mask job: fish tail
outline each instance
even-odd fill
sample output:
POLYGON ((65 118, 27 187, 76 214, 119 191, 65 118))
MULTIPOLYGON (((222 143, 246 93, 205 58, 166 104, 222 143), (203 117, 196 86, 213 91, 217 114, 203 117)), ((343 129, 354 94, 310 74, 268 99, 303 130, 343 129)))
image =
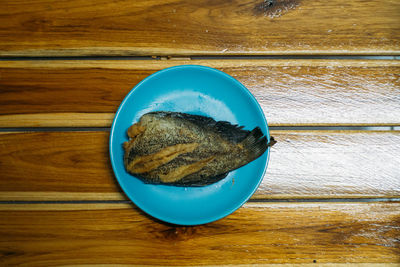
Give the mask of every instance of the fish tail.
POLYGON ((253 129, 241 143, 241 144, 248 152, 248 154, 250 158, 250 160, 253 160, 259 157, 267 150, 268 146, 272 145, 274 141, 272 137, 270 142, 269 144, 266 136, 264 136, 260 128, 258 127, 257 127, 253 129))

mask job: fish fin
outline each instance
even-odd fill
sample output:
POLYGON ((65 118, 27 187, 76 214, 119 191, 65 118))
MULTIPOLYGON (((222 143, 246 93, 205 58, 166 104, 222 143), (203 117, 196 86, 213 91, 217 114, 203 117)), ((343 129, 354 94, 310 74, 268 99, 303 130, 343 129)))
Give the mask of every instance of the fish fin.
POLYGON ((251 160, 253 160, 257 158, 263 154, 267 149, 269 145, 268 141, 266 136, 263 136, 263 134, 260 128, 256 126, 241 143, 242 146, 248 150, 251 160))
POLYGON ((234 125, 229 122, 225 121, 217 121, 212 118, 199 115, 194 115, 185 113, 175 112, 170 112, 160 111, 158 112, 152 112, 164 116, 169 116, 182 119, 190 122, 202 128, 210 129, 216 132, 225 139, 230 142, 236 143, 240 143, 251 131, 243 130, 244 126, 234 125))
POLYGON ((185 113, 177 112, 172 112, 160 111, 156 112, 150 112, 159 116, 177 118, 188 121, 200 127, 205 128, 210 127, 214 127, 217 122, 213 118, 199 115, 194 115, 185 113))
POLYGON ((270 140, 268 144, 269 147, 271 147, 277 143, 277 142, 272 135, 270 138, 270 140))
POLYGON ((200 187, 210 185, 219 181, 225 178, 229 173, 230 172, 225 172, 227 173, 220 174, 216 176, 207 178, 203 178, 199 177, 198 179, 192 180, 194 179, 189 180, 184 178, 180 180, 175 182, 166 183, 162 182, 160 179, 154 178, 152 179, 146 178, 142 175, 144 174, 135 174, 136 177, 140 179, 143 183, 148 184, 157 184, 174 186, 179 187, 200 187))
POLYGON ((143 133, 146 129, 145 127, 140 125, 140 123, 136 123, 134 124, 128 128, 127 133, 128 136, 132 139, 136 138, 138 136, 143 133))
POLYGON ((238 143, 242 142, 250 132, 251 131, 243 130, 244 126, 234 125, 226 121, 218 121, 215 126, 215 128, 220 135, 225 139, 229 141, 229 142, 238 143))
POLYGON ((226 172, 213 177, 203 178, 199 177, 198 179, 194 180, 193 179, 189 180, 185 180, 185 178, 184 178, 179 181, 173 183, 169 183, 169 185, 172 185, 182 187, 188 186, 193 187, 197 187, 206 186, 217 182, 225 178, 229 173, 230 172, 226 172))

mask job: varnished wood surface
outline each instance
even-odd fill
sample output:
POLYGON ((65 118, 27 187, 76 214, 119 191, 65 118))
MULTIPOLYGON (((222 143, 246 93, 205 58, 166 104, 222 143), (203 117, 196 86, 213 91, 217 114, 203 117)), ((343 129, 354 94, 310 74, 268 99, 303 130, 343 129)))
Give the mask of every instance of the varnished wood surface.
POLYGON ((0 266, 64 266, 121 265, 224 266, 258 264, 277 266, 347 266, 349 262, 364 267, 400 266, 400 131, 328 131, 306 130, 271 131, 278 142, 272 149, 267 172, 253 199, 228 217, 206 225, 186 227, 167 224, 152 218, 130 203, 119 187, 110 166, 108 146, 109 126, 122 99, 137 83, 158 70, 181 64, 196 64, 214 67, 231 75, 245 85, 258 100, 271 126, 400 126, 400 62, 395 60, 305 60, 295 57, 284 59, 217 59, 189 59, 197 55, 320 55, 400 55, 400 2, 391 0, 311 1, 307 0, 181 1, 76 0, 66 1, 36 0, 5 0, 0 3, 0 63, 0 128, 0 144, 0 266), (104 60, 108 56, 139 56, 153 56, 153 60, 104 60), (103 60, 53 60, 61 56, 102 56, 103 60), (3 59, 14 56, 50 57, 46 60, 3 59), (56 127, 49 129, 29 129, 25 127, 56 127))
MULTIPOLYGON (((54 196, 58 199, 63 199, 62 192, 83 193, 100 193, 99 195, 94 195, 96 199, 108 199, 110 198, 101 194, 120 191, 112 170, 108 154, 108 132, 41 132, 37 133, 0 133, 0 143, 2 148, 0 154, 1 170, 2 174, 1 185, 2 191, 9 194, 3 195, 14 199, 18 199, 18 192, 45 192, 59 192, 54 196)), ((123 197, 117 194, 118 199, 123 197)))
POLYGON ((312 1, 304 0, 281 0, 269 1, 257 0, 235 1, 180 1, 176 0, 162 1, 136 1, 120 0, 116 1, 94 0, 53 1, 49 0, 21 1, 6 0, 1 2, 0 17, 0 56, 56 56, 107 55, 190 55, 275 54, 399 54, 400 30, 398 16, 400 9, 400 2, 390 0, 312 1))
POLYGON ((400 259, 399 249, 400 241, 400 203, 251 203, 245 205, 230 216, 210 224, 191 227, 183 227, 166 224, 156 221, 143 214, 136 207, 126 204, 62 204, 0 205, 0 255, 2 265, 12 265, 17 264, 33 266, 88 264, 116 264, 207 265, 286 263, 394 263, 398 263, 400 259))
MULTIPOLYGON (((281 198, 321 198, 400 197, 400 132, 306 131, 271 131, 278 142, 271 150, 269 166, 262 183, 252 199, 281 198)), ((0 133, 0 167, 2 175, 0 182, 0 200, 116 200, 125 199, 115 179, 110 165, 108 153, 109 132, 38 132, 34 133, 0 133)), ((246 179, 246 177, 235 177, 235 179, 246 179)))
POLYGON ((152 73, 168 67, 184 64, 197 64, 209 66, 222 70, 236 78, 250 90, 259 102, 270 125, 400 125, 400 102, 398 98, 400 91, 400 62, 392 60, 186 60, 121 60, 117 61, 101 60, 72 60, 70 61, 0 61, 0 127, 75 126, 109 126, 118 107, 125 95, 139 82, 152 73))

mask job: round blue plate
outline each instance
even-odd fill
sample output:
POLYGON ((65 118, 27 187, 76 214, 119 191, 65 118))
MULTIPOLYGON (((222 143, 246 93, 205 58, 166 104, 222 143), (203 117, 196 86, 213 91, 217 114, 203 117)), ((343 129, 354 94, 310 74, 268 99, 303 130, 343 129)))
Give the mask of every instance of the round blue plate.
POLYGON ((269 138, 268 126, 262 110, 253 96, 240 82, 221 71, 208 67, 193 65, 183 65, 165 69, 150 75, 133 88, 122 102, 117 112, 112 125, 110 137, 110 158, 115 175, 121 187, 126 194, 135 204, 149 215, 166 222, 182 225, 196 225, 215 221, 232 213, 247 201, 257 189, 264 175, 269 157, 269 149, 260 157, 254 161, 232 172, 224 179, 214 184, 203 187, 181 187, 145 184, 139 179, 126 172, 123 162, 123 142, 129 140, 125 131, 144 114, 153 111, 175 111, 212 117, 216 120, 222 120, 245 126, 245 129, 250 130, 257 126, 261 128, 262 132, 269 138))

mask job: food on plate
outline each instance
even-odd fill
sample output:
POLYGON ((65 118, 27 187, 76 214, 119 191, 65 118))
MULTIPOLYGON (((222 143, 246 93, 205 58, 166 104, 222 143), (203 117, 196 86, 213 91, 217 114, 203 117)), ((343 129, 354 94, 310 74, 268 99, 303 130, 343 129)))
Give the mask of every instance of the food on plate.
POLYGON ((228 173, 260 157, 275 141, 272 136, 269 143, 258 126, 251 131, 243 130, 244 126, 233 125, 225 121, 216 121, 209 117, 176 112, 157 111, 144 114, 137 123, 133 124, 128 130, 129 141, 124 143, 124 164, 127 171, 147 183, 156 184, 165 184, 179 186, 205 186, 216 182, 226 177, 228 173))

